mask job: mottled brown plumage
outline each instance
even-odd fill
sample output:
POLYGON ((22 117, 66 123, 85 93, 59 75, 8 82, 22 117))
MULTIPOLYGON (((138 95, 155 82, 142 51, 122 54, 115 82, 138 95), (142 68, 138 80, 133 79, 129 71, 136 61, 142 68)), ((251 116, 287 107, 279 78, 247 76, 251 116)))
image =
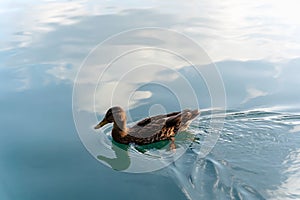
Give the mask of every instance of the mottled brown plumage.
MULTIPOLYGON (((143 145, 152 143, 164 140, 171 140, 174 144, 174 137, 178 131, 182 131, 186 129, 189 125, 192 120, 199 114, 199 110, 184 110, 180 112, 175 112, 164 115, 160 115, 144 119, 132 127, 127 129, 126 124, 126 115, 124 110, 120 107, 111 107, 107 112, 104 118, 95 128, 96 129, 100 128, 108 123, 113 123, 112 136, 115 141, 119 143, 125 144, 134 143, 139 145, 143 145)), ((172 143, 171 146, 172 149, 172 143)))

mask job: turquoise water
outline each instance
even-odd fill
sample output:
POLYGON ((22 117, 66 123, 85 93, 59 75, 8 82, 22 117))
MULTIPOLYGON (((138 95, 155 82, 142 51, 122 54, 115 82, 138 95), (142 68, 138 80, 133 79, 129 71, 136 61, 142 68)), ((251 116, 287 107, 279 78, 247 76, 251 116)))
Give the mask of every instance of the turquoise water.
MULTIPOLYGON (((26 1, 4 1, 0 3, 0 111, 0 199, 128 199, 300 199, 300 136, 299 74, 300 56, 300 26, 296 2, 273 2, 268 0, 252 3, 205 1, 186 3, 176 1, 165 3, 157 1, 143 2, 128 1, 123 3, 114 1, 106 1, 99 4, 82 1, 26 1), (216 66, 223 81, 226 95, 226 107, 215 110, 211 105, 210 94, 204 79, 197 77, 191 66, 181 63, 175 59, 168 62, 190 82, 196 94, 202 114, 192 123, 187 134, 193 134, 194 139, 180 158, 166 168, 146 173, 128 173, 111 169, 92 156, 86 149, 81 141, 73 119, 72 94, 76 75, 85 57, 99 43, 119 32, 142 27, 158 27, 171 29, 190 37, 202 47, 216 66), (226 112, 223 128, 217 141, 212 150, 204 158, 201 154, 201 147, 208 145, 204 140, 214 132, 211 126, 211 119, 220 120, 220 109, 226 112)), ((157 76, 138 88, 139 94, 137 98, 132 97, 130 106, 126 108, 132 122, 151 114, 174 111, 180 108, 178 101, 172 101, 176 96, 167 88, 152 84, 151 81, 162 80, 175 87, 179 79, 174 78, 172 72, 155 65, 153 69, 157 76)), ((146 32, 141 37, 139 42, 150 45, 164 43, 168 38, 146 32)), ((107 94, 101 93, 97 99, 97 116, 99 121, 106 109, 105 98, 107 94)), ((159 63, 171 58, 148 53, 145 58, 159 63)), ((112 44, 120 48, 137 45, 133 39, 112 44)), ((175 39, 173 49, 179 48, 189 53, 190 46, 183 46, 175 39)), ((130 147, 131 156, 144 156, 136 147, 130 147)), ((165 150, 146 150, 147 155, 160 153, 165 150)), ((107 133, 105 142, 100 140, 99 144, 112 144, 107 133)), ((83 113, 93 113, 88 106, 82 107, 83 113)), ((122 65, 139 64, 130 61, 132 56, 122 65)), ((87 128, 91 127, 95 121, 87 121, 87 128)), ((93 82, 91 78, 92 70, 85 80, 93 82)), ((130 87, 124 83, 124 91, 130 87)), ((179 137, 178 146, 183 145, 179 137)), ((107 126, 105 133, 110 132, 107 126)))

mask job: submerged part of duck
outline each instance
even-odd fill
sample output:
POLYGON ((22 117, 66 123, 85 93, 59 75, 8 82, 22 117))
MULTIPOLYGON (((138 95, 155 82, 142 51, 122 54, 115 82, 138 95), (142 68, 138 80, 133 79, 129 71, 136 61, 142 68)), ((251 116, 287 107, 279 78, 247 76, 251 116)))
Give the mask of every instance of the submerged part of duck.
POLYGON ((186 130, 193 119, 201 113, 197 110, 184 110, 179 112, 175 112, 163 115, 159 115, 147 118, 139 122, 131 128, 126 128, 126 115, 124 110, 120 107, 111 107, 106 113, 105 117, 99 124, 95 126, 95 129, 98 129, 108 123, 113 123, 112 133, 112 137, 116 142, 124 144, 134 143, 139 145, 143 145, 165 140, 172 140, 171 147, 173 150, 175 147, 174 141, 175 141, 174 137, 178 132, 186 130))

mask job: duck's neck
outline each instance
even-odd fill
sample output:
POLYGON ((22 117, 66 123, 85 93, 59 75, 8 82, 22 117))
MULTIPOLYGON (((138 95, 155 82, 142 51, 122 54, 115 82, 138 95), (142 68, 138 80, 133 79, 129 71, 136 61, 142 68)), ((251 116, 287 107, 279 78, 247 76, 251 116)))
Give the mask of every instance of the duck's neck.
POLYGON ((114 122, 112 132, 112 137, 116 140, 121 139, 119 138, 124 138, 127 134, 126 120, 122 121, 116 122, 114 122))

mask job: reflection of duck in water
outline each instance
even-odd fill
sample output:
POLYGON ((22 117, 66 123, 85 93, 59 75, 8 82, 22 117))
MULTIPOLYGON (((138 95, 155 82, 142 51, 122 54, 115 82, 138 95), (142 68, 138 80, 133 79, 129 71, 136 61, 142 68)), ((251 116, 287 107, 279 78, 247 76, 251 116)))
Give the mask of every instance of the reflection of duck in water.
POLYGON ((112 168, 119 171, 126 170, 130 165, 130 159, 128 153, 128 151, 129 145, 120 144, 113 141, 112 144, 112 150, 115 152, 116 158, 110 158, 100 155, 97 156, 98 159, 104 161, 112 167, 110 168, 112 168))
POLYGON ((106 113, 104 118, 94 129, 98 129, 108 123, 113 123, 112 137, 115 141, 119 143, 124 144, 134 143, 139 145, 143 145, 165 140, 169 140, 172 141, 171 145, 171 149, 175 149, 174 138, 178 131, 183 131, 188 128, 191 121, 199 114, 199 110, 184 110, 180 112, 175 112, 164 115, 160 115, 152 117, 147 118, 139 122, 131 128, 126 128, 126 116, 125 112, 122 108, 118 107, 111 107, 106 113))

